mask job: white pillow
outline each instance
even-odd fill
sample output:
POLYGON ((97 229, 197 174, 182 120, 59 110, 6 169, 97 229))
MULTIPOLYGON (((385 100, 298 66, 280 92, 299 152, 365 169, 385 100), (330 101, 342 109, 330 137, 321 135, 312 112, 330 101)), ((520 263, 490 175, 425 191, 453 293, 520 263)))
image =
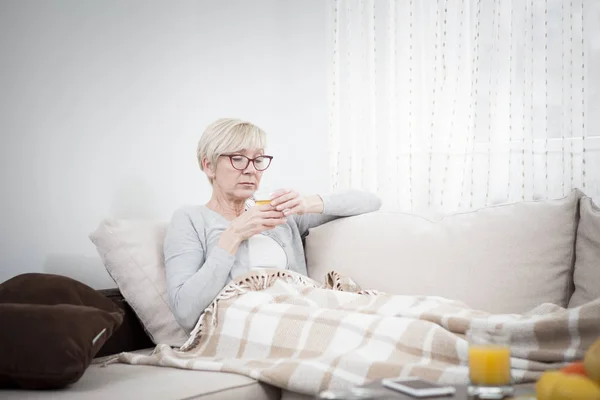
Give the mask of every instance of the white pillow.
POLYGON ((123 296, 136 313, 150 337, 155 344, 167 344, 173 346, 180 346, 187 340, 188 336, 176 320, 170 308, 167 290, 163 251, 163 244, 167 223, 160 221, 148 221, 117 219, 105 219, 89 237, 94 244, 108 272, 115 281, 123 296))

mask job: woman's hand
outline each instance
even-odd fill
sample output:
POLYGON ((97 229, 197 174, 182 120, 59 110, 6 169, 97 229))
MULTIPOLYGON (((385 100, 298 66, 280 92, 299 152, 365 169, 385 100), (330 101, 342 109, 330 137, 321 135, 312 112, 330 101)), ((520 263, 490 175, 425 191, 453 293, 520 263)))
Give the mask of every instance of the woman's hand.
POLYGON ((262 232, 273 228, 287 222, 282 212, 276 210, 271 205, 267 204, 268 205, 254 206, 230 222, 229 228, 239 237, 241 241, 246 240, 253 236, 262 232))
POLYGON ((323 202, 320 196, 316 195, 310 196, 300 196, 299 193, 290 189, 282 189, 275 191, 272 195, 272 200, 270 204, 278 211, 282 211, 285 216, 295 215, 294 214, 300 215, 308 213, 322 213, 324 206, 323 202))
POLYGON ((234 255, 241 242, 248 239, 253 236, 267 230, 272 229, 279 225, 285 224, 286 220, 282 212, 276 210, 271 205, 267 204, 268 205, 254 206, 230 222, 229 226, 221 235, 218 245, 225 250, 234 255))

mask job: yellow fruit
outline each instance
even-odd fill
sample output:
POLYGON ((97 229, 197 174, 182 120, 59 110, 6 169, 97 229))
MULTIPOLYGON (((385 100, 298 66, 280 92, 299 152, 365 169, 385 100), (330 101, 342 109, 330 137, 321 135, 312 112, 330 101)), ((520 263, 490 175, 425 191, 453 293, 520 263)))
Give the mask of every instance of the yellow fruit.
POLYGON ((536 384, 536 390, 537 400, 600 400, 600 387, 588 378, 581 375, 573 374, 568 374, 557 371, 548 371, 543 374, 536 384))
POLYGON ((551 395, 550 400, 600 400, 600 387, 588 378, 580 375, 569 374, 559 380, 559 381, 553 388, 551 395))
POLYGON ((592 345, 585 353, 584 364, 586 375, 598 384, 600 384, 600 339, 597 339, 592 345))
POLYGON ((561 381, 565 374, 557 371, 548 371, 543 374, 537 382, 536 386, 536 390, 537 400, 552 400, 552 394, 555 386, 561 381))

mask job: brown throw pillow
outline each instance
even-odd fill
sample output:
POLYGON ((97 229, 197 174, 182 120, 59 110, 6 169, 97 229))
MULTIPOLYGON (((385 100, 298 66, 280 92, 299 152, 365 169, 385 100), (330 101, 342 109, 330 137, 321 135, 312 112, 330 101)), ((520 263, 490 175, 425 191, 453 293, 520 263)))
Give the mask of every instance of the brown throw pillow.
POLYGON ((57 275, 37 273, 28 273, 20 275, 0 284, 0 320, 2 324, 0 331, 0 387, 19 387, 31 389, 60 388, 77 381, 106 341, 121 324, 123 319, 123 311, 109 299, 87 285, 68 277, 57 275))
POLYGON ((2 326, 0 335, 0 387, 19 387, 27 389, 52 389, 61 388, 79 380, 95 355, 114 331, 118 328, 122 321, 122 313, 117 311, 109 312, 97 308, 78 305, 61 304, 56 305, 24 304, 0 303, 0 319, 2 326))
POLYGON ((119 309, 112 301, 85 284, 69 277, 59 275, 39 273, 26 273, 14 277, 0 284, 0 303, 46 304, 44 305, 64 304, 81 305, 93 307, 108 311, 115 311, 119 309))

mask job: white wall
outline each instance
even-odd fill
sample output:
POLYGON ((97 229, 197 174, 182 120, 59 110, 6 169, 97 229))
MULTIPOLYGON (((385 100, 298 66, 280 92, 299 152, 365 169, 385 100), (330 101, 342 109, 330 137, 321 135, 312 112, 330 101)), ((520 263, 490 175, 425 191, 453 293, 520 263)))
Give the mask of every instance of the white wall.
POLYGON ((2 194, 0 236, 0 282, 25 271, 67 274, 96 288, 115 287, 87 236, 105 216, 167 219, 180 204, 206 202, 211 190, 195 162, 195 147, 204 127, 218 117, 231 116, 248 119, 264 128, 269 134, 269 153, 276 157, 264 180, 271 186, 290 186, 307 193, 328 190, 327 134, 326 5, 322 0, 282 1, 157 1, 3 0, 0 4, 0 153, 2 194))

